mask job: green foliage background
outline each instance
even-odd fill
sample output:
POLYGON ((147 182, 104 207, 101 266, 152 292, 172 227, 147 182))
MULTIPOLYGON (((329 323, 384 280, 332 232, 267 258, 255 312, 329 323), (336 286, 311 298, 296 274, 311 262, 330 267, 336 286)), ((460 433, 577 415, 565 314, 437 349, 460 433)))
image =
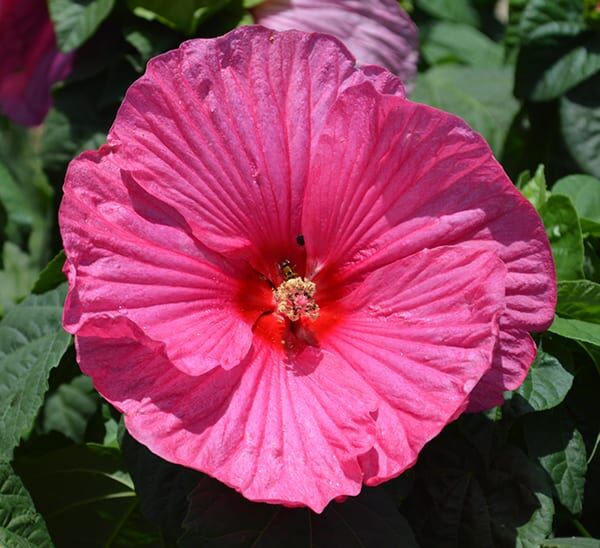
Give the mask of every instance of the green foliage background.
POLYGON ((421 65, 412 99, 458 114, 485 137, 510 176, 543 217, 556 262, 559 296, 556 319, 547 332, 536 336, 538 355, 523 386, 505 395, 505 404, 484 414, 462 416, 424 449, 416 466, 397 479, 341 504, 333 503, 322 513, 251 503, 209 477, 161 460, 128 436, 116 411, 100 400, 89 379, 79 374, 70 337, 61 330, 60 319, 65 290, 56 214, 67 163, 81 151, 101 145, 128 86, 142 73, 148 58, 177 46, 185 38, 215 36, 252 21, 248 8, 257 0, 48 0, 61 50, 77 50, 74 73, 54 92, 55 104, 41 129, 27 131, 0 117, 0 547, 201 546, 495 547, 600 547, 600 423, 600 14, 591 0, 510 0, 506 22, 493 0, 415 0, 406 3, 421 32, 421 65))

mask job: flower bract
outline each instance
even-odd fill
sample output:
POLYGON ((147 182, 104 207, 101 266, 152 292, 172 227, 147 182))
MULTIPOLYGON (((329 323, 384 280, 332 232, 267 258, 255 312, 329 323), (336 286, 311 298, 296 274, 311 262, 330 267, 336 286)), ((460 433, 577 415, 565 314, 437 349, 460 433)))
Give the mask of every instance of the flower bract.
POLYGON ((556 294, 553 262, 543 226, 533 207, 515 189, 481 137, 457 117, 407 100, 400 80, 380 67, 360 67, 339 40, 327 35, 246 26, 216 39, 192 40, 150 61, 146 74, 130 87, 104 146, 74 159, 68 170, 60 212, 69 287, 63 326, 75 335, 79 363, 102 395, 123 413, 130 434, 165 459, 206 472, 253 500, 307 507, 319 512, 335 497, 358 494, 362 485, 377 485, 413 466, 422 447, 463 411, 486 409, 502 401, 502 393, 520 385, 537 351, 529 332, 546 329, 552 319, 556 294))

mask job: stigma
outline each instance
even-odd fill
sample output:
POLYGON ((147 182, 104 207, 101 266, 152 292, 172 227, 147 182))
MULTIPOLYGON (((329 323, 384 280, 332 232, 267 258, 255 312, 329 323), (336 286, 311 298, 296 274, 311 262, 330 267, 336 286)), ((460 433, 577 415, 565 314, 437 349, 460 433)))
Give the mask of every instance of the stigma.
POLYGON ((316 287, 315 283, 305 278, 298 276, 286 278, 276 289, 273 289, 273 296, 277 312, 280 316, 286 317, 292 321, 297 321, 302 318, 306 318, 312 321, 316 320, 319 316, 320 309, 314 298, 316 287))

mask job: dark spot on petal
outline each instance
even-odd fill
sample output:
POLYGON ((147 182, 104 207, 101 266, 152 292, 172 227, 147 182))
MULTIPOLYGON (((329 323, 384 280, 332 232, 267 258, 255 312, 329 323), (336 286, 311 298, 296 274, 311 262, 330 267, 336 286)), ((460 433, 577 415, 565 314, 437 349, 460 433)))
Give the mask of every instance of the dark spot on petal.
POLYGON ((304 246, 305 244, 304 236, 301 234, 296 237, 296 243, 300 246, 304 246))

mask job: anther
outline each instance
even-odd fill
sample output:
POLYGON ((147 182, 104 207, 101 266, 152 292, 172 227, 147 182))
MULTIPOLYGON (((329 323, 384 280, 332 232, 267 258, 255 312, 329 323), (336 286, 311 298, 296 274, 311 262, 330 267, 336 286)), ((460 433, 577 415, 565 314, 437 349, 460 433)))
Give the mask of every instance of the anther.
POLYGON ((296 321, 303 317, 313 321, 319 317, 320 309, 314 298, 316 287, 315 283, 302 277, 297 276, 286 280, 280 286, 273 290, 273 297, 276 305, 277 313, 288 318, 292 321, 296 321))

